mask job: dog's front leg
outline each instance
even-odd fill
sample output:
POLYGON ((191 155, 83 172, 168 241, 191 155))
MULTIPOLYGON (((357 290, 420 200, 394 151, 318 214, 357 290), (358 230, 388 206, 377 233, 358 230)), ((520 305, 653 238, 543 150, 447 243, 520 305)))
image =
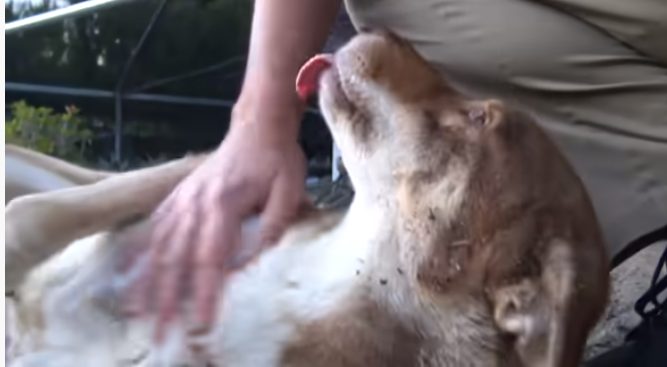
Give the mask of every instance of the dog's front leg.
POLYGON ((494 319, 501 330, 515 337, 515 349, 524 367, 574 367, 579 366, 588 334, 602 313, 607 302, 608 280, 606 273, 606 263, 595 260, 591 253, 576 259, 573 247, 562 241, 556 240, 548 247, 549 253, 543 258, 541 276, 533 278, 524 278, 497 288, 491 295, 494 311, 494 319))
POLYGON ((8 204, 5 213, 6 292, 12 292, 32 268, 61 250, 74 240, 99 232, 108 230, 121 223, 150 213, 174 188, 181 180, 203 161, 203 156, 185 158, 159 166, 123 173, 98 182, 94 184, 19 197, 8 204))

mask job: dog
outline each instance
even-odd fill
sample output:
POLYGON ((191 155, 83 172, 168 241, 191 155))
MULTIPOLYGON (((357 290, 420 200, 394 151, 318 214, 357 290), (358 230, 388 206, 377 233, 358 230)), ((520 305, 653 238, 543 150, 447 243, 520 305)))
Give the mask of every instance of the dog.
POLYGON ((5 205, 14 198, 21 196, 93 183, 112 176, 114 172, 109 172, 89 169, 18 146, 6 143, 5 148, 6 177, 5 182, 5 205))
MULTIPOLYGON (((160 166, 116 175, 88 185, 19 197, 6 207, 7 266, 16 261, 27 266, 8 266, 6 288, 14 291, 19 318, 14 365, 176 366, 421 366, 578 367, 586 339, 605 309, 609 290, 608 259, 592 205, 579 178, 555 145, 530 116, 498 100, 477 100, 458 92, 408 44, 390 33, 374 31, 358 34, 333 55, 313 60, 309 78, 317 80, 320 109, 337 144, 356 195, 346 212, 311 211, 294 222, 274 246, 262 251, 253 261, 229 277, 220 293, 215 326, 206 336, 189 336, 186 316, 179 320, 162 348, 151 344, 152 318, 129 318, 119 311, 123 278, 115 269, 131 235, 146 228, 146 218, 156 206, 206 156, 192 156, 160 166)), ((250 221, 243 240, 249 243, 255 230, 250 221)))

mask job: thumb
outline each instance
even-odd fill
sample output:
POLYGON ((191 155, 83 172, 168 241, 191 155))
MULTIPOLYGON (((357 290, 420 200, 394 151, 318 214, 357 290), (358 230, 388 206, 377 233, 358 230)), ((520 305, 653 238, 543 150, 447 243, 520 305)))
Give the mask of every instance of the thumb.
POLYGON ((261 228, 260 230, 262 245, 266 246, 271 244, 278 240, 286 228, 297 215, 305 196, 305 190, 304 185, 293 186, 300 181, 296 180, 291 180, 285 174, 277 177, 272 186, 264 210, 261 215, 261 228))

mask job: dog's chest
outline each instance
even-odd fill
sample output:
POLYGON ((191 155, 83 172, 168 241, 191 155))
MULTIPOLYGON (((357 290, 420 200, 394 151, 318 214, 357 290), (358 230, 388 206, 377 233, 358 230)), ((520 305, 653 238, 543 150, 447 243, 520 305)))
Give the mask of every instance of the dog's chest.
POLYGON ((220 321, 208 344, 212 347, 213 359, 221 365, 240 366, 280 366, 285 349, 299 334, 301 327, 323 319, 343 308, 356 297, 358 290, 363 289, 366 279, 361 275, 369 271, 370 242, 364 241, 345 241, 342 235, 328 233, 307 243, 291 243, 268 250, 254 263, 241 272, 233 275, 224 291, 218 313, 220 321))
POLYGON ((411 274, 411 269, 400 261, 400 257, 383 254, 380 264, 376 246, 360 242, 347 245, 341 242, 325 243, 301 247, 292 245, 264 254, 255 265, 237 275, 226 292, 225 301, 220 310, 221 322, 210 345, 214 346, 214 360, 221 365, 240 366, 395 366, 501 366, 497 359, 500 343, 487 308, 480 302, 458 298, 441 301, 425 298, 411 274))

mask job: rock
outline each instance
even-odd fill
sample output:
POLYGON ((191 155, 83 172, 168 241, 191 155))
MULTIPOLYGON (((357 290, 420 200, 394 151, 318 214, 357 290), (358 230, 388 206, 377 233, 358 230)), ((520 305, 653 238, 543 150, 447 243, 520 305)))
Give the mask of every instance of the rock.
POLYGON ((605 315, 589 339, 585 355, 587 359, 593 357, 623 344, 626 334, 641 322, 641 318, 634 310, 634 305, 637 299, 648 289, 659 258, 667 244, 662 243, 650 246, 629 259, 611 272, 612 290, 610 304, 605 315))

